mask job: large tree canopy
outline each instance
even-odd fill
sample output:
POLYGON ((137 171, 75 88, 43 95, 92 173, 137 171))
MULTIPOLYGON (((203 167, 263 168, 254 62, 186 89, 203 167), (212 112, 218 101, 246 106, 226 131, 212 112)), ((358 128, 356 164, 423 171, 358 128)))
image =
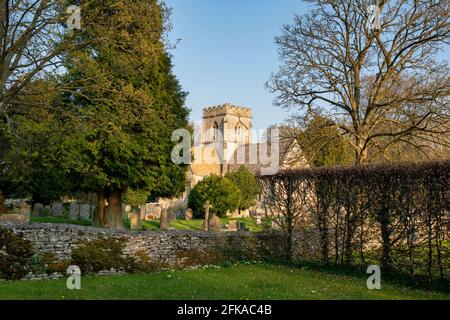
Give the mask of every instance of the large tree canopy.
POLYGON ((183 192, 185 185, 185 169, 172 163, 170 156, 174 143, 170 140, 173 130, 186 127, 188 111, 184 106, 185 94, 171 71, 172 65, 163 40, 167 19, 165 8, 156 0, 128 1, 109 1, 104 5, 100 3, 94 3, 82 9, 98 17, 96 23, 85 27, 79 32, 79 42, 102 37, 103 41, 94 43, 68 55, 66 64, 68 71, 65 81, 79 86, 64 98, 69 109, 77 111, 80 115, 78 123, 73 124, 78 127, 77 133, 66 140, 66 149, 77 155, 69 165, 77 170, 83 180, 85 189, 97 192, 99 197, 99 225, 122 228, 121 195, 129 188, 151 192, 163 196, 173 196, 183 192), (110 203, 105 213, 103 206, 105 198, 110 203))
POLYGON ((448 43, 450 6, 449 1, 407 0, 379 0, 378 4, 381 12, 381 27, 375 30, 368 28, 367 21, 369 17, 368 8, 373 2, 366 0, 335 1, 331 0, 312 1, 314 10, 302 16, 296 16, 294 24, 284 26, 282 35, 276 38, 282 64, 278 73, 274 74, 267 87, 278 94, 277 103, 300 111, 301 115, 308 117, 321 114, 332 120, 330 124, 336 127, 348 137, 355 151, 357 163, 368 161, 368 147, 377 147, 380 153, 399 141, 408 142, 420 140, 429 142, 428 147, 438 144, 449 144, 450 122, 448 98, 450 91, 449 69, 446 62, 438 62, 435 57, 441 48, 448 43))

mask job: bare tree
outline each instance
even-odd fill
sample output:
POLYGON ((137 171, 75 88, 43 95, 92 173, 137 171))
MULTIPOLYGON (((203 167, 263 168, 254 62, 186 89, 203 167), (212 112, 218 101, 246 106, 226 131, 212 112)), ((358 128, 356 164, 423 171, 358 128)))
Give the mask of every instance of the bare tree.
POLYGON ((298 108, 304 117, 321 114, 331 120, 330 124, 337 127, 343 134, 348 136, 356 155, 356 163, 369 161, 368 148, 375 146, 382 152, 394 143, 405 142, 430 141, 434 144, 449 144, 450 116, 449 106, 450 80, 447 62, 436 62, 437 53, 449 42, 449 18, 450 6, 448 1, 410 0, 379 0, 381 25, 374 31, 368 23, 368 6, 375 4, 367 0, 312 0, 314 8, 310 13, 303 16, 296 16, 294 24, 284 26, 282 35, 276 38, 283 64, 267 85, 270 90, 278 94, 276 104, 290 108, 298 108))
MULTIPOLYGON (((0 0, 0 118, 2 122, 11 125, 11 118, 17 105, 21 95, 25 95, 26 87, 38 78, 42 78, 49 74, 57 75, 62 66, 64 53, 86 44, 77 39, 77 30, 68 30, 66 23, 70 16, 66 11, 70 2, 64 0, 0 0)), ((83 24, 88 24, 89 18, 84 16, 83 24)))

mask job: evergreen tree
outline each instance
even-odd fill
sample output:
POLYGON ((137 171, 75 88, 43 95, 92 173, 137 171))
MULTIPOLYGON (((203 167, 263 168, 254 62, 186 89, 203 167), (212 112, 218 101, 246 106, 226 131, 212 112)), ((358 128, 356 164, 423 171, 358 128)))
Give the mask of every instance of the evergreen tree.
POLYGON ((78 127, 77 133, 66 139, 66 148, 77 156, 71 158, 70 165, 78 172, 86 190, 96 191, 98 196, 98 215, 95 219, 100 225, 115 228, 122 228, 122 195, 129 188, 136 190, 146 190, 161 196, 176 196, 185 189, 186 168, 172 163, 171 154, 174 143, 170 140, 173 130, 187 127, 188 110, 184 106, 185 95, 172 72, 171 58, 166 50, 163 38, 166 30, 167 12, 162 4, 155 0, 93 2, 83 8, 83 14, 98 16, 95 23, 85 27, 79 34, 79 41, 88 42, 89 39, 101 39, 101 41, 94 41, 82 51, 71 53, 67 58, 67 73, 65 81, 79 85, 75 93, 65 96, 66 105, 80 113, 80 121, 73 125, 78 127), (109 204, 106 211, 104 206, 106 199, 109 204))
POLYGON ((257 181, 253 173, 249 171, 247 167, 241 165, 238 170, 234 172, 231 171, 226 174, 226 177, 231 181, 239 188, 240 192, 240 198, 238 207, 239 211, 247 209, 254 205, 255 201, 260 189, 257 181))
POLYGON ((204 206, 207 200, 211 206, 210 213, 216 214, 220 217, 224 217, 228 211, 233 211, 237 209, 240 198, 240 189, 232 182, 228 178, 216 175, 212 175, 197 183, 189 195, 188 206, 193 210, 195 217, 204 217, 204 206))
POLYGON ((317 115, 312 120, 308 122, 305 129, 301 131, 297 138, 298 143, 307 159, 309 164, 315 167, 353 164, 355 157, 354 152, 349 142, 340 134, 339 130, 328 121, 325 117, 317 115))

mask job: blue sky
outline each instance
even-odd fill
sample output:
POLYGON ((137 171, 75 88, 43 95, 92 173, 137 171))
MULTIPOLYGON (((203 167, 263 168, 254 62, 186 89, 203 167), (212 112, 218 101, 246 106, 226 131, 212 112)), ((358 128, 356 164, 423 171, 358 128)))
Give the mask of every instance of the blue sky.
POLYGON ((174 57, 175 73, 180 80, 184 90, 189 92, 186 104, 191 110, 191 121, 200 121, 202 108, 227 102, 252 108, 254 112, 254 129, 263 129, 273 124, 282 122, 287 116, 286 112, 272 104, 274 96, 265 89, 264 84, 278 68, 279 62, 274 37, 280 34, 281 25, 293 22, 294 13, 304 13, 309 6, 298 0, 166 0, 166 4, 173 8, 172 19, 173 29, 170 35, 170 40, 182 39, 176 49, 171 51, 174 57))

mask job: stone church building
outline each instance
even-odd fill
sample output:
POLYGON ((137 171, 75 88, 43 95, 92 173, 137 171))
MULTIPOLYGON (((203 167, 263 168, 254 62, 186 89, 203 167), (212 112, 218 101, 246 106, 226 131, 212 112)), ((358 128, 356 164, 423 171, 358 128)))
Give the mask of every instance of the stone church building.
POLYGON ((264 174, 264 168, 273 165, 276 171, 291 168, 305 167, 306 161, 300 156, 301 152, 294 138, 290 137, 285 128, 275 128, 267 129, 263 138, 263 142, 253 141, 257 132, 253 127, 253 113, 252 109, 232 105, 228 103, 219 106, 204 108, 201 124, 194 124, 194 133, 193 160, 189 170, 189 177, 192 186, 205 177, 213 174, 224 175, 229 171, 237 170, 242 164, 256 175, 264 174), (277 130, 277 138, 270 135, 275 129, 277 130))
MULTIPOLYGON (((158 218, 160 213, 159 209, 155 211, 155 207, 164 207, 169 208, 171 212, 176 212, 179 217, 187 208, 187 202, 190 191, 200 181, 213 174, 223 176, 229 171, 236 171, 242 164, 256 175, 265 174, 264 169, 273 165, 276 171, 291 168, 305 167, 306 163, 303 158, 299 156, 300 150, 295 140, 286 133, 286 128, 276 128, 279 136, 275 139, 270 136, 273 129, 268 129, 262 142, 255 141, 256 132, 253 127, 253 109, 236 106, 228 103, 218 106, 203 108, 202 122, 190 124, 194 131, 194 143, 192 147, 193 158, 188 173, 188 184, 186 192, 178 199, 160 199, 158 204, 148 204, 143 209, 142 216, 158 218)), ((249 215, 249 211, 241 213, 245 216, 249 215)))

